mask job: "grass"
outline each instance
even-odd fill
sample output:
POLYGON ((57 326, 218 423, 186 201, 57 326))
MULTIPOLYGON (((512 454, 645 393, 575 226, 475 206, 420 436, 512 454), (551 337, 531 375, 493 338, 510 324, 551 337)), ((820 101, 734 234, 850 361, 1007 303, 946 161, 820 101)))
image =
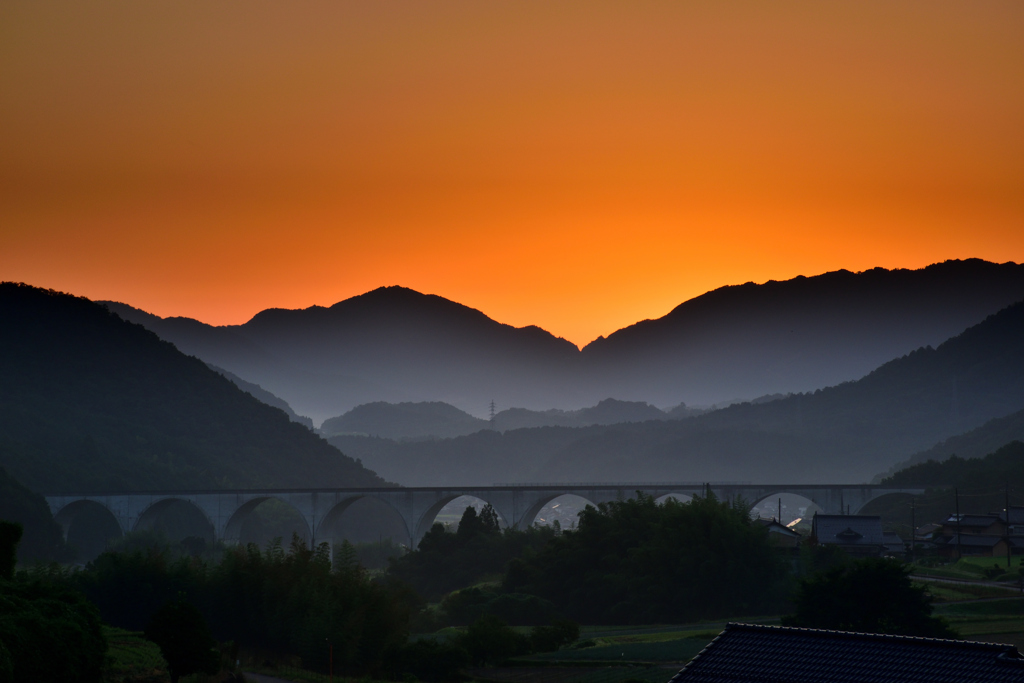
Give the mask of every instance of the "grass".
POLYGON ((1014 558, 1008 571, 1005 558, 981 557, 964 557, 955 562, 934 567, 914 566, 914 572, 922 575, 926 575, 957 579, 1009 581, 1016 581, 1020 576, 1019 571, 1022 567, 1020 558, 1014 558))
POLYGON ((1024 640, 1024 598, 1006 598, 997 600, 988 600, 981 602, 937 604, 934 615, 946 618, 962 639, 1014 644, 1019 646, 1024 640))
POLYGON ((1008 597, 1016 592, 1008 589, 992 586, 963 583, 959 584, 921 581, 914 584, 925 586, 938 603, 945 603, 979 599, 1008 597))
POLYGON ((103 631, 108 643, 108 651, 104 674, 104 683, 162 683, 170 681, 166 663, 156 645, 143 637, 142 633, 129 631, 109 626, 103 626, 103 631))
POLYGON ((583 662, 588 661, 615 662, 686 662, 702 650, 712 638, 705 637, 690 637, 650 642, 623 642, 600 645, 579 649, 560 650, 556 652, 531 655, 528 660, 535 661, 583 662))

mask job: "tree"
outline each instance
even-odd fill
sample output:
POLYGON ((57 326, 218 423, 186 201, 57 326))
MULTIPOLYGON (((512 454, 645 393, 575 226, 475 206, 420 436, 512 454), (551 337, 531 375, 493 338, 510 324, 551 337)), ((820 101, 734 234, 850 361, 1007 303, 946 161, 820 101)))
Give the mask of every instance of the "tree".
POLYGON ((782 625, 848 631, 942 638, 953 638, 957 635, 944 620, 932 616, 931 598, 925 587, 914 586, 910 580, 909 569, 896 560, 869 558, 833 568, 800 581, 796 597, 796 612, 782 619, 782 625))
POLYGON ((470 625, 460 637, 458 643, 466 650, 472 662, 477 665, 500 662, 514 656, 527 653, 530 649, 530 638, 517 632, 500 619, 491 615, 487 615, 470 625))
POLYGON ((86 683, 98 683, 102 677, 102 667, 107 648, 97 609, 78 592, 45 579, 20 577, 12 581, 18 541, 21 537, 21 525, 0 521, 0 680, 4 683, 34 683, 38 681, 62 681, 86 683))
POLYGON ((17 547, 22 535, 22 526, 16 523, 0 520, 0 579, 10 579, 13 577, 17 556, 17 547))
POLYGON ((720 502, 711 496, 683 503, 670 499, 662 505, 646 494, 633 499, 603 503, 596 508, 588 506, 580 515, 578 528, 551 538, 543 548, 510 562, 502 585, 505 592, 531 594, 551 601, 562 615, 584 623, 676 623, 682 619, 714 618, 738 614, 766 613, 780 607, 789 579, 783 558, 771 547, 766 530, 752 523, 744 504, 720 502))
POLYGON ((547 527, 532 527, 522 530, 508 528, 500 530, 497 513, 488 504, 478 514, 472 506, 466 508, 455 533, 450 533, 442 524, 435 524, 424 536, 415 551, 390 560, 389 575, 410 584, 421 595, 429 600, 438 600, 451 591, 472 585, 488 574, 500 574, 513 558, 521 556, 531 548, 537 549, 555 535, 555 531, 547 527))
POLYGON ((154 614, 145 631, 145 637, 158 645, 168 665, 172 683, 176 683, 182 675, 197 673, 216 674, 220 666, 220 656, 203 615, 192 605, 181 599, 168 603, 154 614))

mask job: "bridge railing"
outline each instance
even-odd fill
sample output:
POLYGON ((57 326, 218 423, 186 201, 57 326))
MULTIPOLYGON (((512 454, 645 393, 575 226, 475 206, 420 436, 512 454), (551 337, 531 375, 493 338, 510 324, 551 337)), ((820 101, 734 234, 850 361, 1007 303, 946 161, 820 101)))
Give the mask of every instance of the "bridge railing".
MULTIPOLYGON (((704 481, 700 482, 573 482, 538 482, 492 483, 491 487, 512 488, 540 488, 563 487, 591 487, 614 488, 629 488, 633 487, 650 488, 683 487, 687 488, 702 487, 707 485, 718 486, 753 485, 750 481, 704 481)), ((460 489, 469 487, 456 487, 460 489)))

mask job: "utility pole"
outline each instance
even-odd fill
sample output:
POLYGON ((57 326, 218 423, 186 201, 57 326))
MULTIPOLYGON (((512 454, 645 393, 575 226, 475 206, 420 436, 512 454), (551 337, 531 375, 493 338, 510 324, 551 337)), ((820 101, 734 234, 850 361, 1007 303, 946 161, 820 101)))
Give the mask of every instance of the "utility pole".
POLYGON ((778 515, 777 520, 781 525, 781 496, 778 500, 778 515))
POLYGON ((954 488, 955 496, 955 503, 956 525, 956 544, 957 560, 959 560, 961 556, 960 538, 961 534, 961 528, 959 508, 958 497, 958 489, 954 488))
POLYGON ((915 560, 916 536, 915 502, 915 498, 912 497, 911 504, 911 543, 910 550, 912 564, 915 560))
POLYGON ((1008 487, 1008 482, 1005 488, 1005 535, 1007 562, 1007 569, 1009 570, 1011 566, 1010 528, 1010 511, 1008 487))

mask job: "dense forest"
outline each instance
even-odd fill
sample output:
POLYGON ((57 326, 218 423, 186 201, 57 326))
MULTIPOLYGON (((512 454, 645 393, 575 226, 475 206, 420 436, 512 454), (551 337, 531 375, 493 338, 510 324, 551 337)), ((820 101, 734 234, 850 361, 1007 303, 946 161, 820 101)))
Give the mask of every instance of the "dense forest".
POLYGON ((113 491, 197 488, 382 485, 383 481, 279 410, 262 403, 195 358, 188 357, 141 326, 126 322, 100 305, 81 298, 11 283, 0 283, 0 400, 0 464, 25 485, 36 491, 113 491))

